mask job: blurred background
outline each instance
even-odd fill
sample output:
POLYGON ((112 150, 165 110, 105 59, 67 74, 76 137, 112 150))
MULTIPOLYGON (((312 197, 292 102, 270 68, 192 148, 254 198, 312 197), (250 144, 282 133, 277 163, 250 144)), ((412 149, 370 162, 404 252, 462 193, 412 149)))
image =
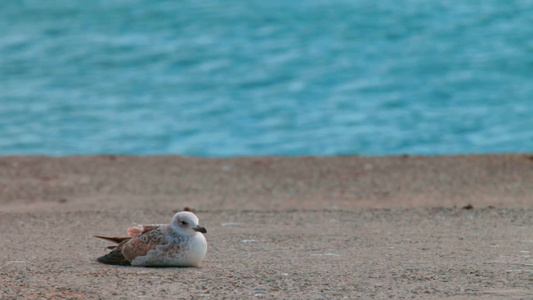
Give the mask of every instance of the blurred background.
POLYGON ((83 1, 79 0, 22 0, 0 2, 0 154, 35 154, 58 155, 89 154, 175 154, 212 157, 263 155, 318 155, 459 154, 533 151, 533 1, 525 0, 395 0, 222 1, 174 0, 83 1))

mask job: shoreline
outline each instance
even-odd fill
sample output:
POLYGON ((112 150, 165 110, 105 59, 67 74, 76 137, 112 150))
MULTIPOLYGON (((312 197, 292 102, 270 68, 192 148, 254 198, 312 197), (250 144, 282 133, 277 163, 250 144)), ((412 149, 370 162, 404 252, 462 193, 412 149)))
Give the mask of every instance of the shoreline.
POLYGON ((357 207, 461 207, 470 203, 475 207, 491 206, 533 208, 533 154, 505 154, 498 155, 438 156, 397 156, 375 157, 350 156, 328 157, 254 157, 232 158, 199 158, 176 156, 76 156, 68 157, 20 156, 0 157, 0 206, 43 202, 67 205, 101 198, 130 196, 134 198, 156 198, 168 203, 172 199, 188 202, 190 206, 253 209, 295 209, 301 206, 324 209, 334 207, 345 209, 357 207))

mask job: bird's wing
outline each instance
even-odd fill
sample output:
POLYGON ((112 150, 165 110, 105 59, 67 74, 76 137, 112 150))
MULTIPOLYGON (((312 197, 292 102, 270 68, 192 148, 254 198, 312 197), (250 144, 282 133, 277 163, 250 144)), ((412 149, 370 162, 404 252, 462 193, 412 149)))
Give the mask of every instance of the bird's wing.
POLYGON ((140 225, 137 227, 129 227, 127 230, 128 235, 131 237, 137 236, 145 232, 155 229, 155 228, 163 226, 164 225, 140 225))
POLYGON ((151 250, 156 248, 156 246, 168 244, 165 227, 161 226, 143 225, 143 231, 133 236, 128 240, 126 240, 118 245, 114 251, 120 251, 124 258, 130 262, 138 256, 143 256, 147 254, 151 250))
POLYGON ((129 236, 127 237, 111 237, 101 236, 95 235, 94 237, 102 239, 113 242, 117 244, 119 244, 124 241, 128 240, 145 232, 147 232, 156 228, 161 226, 157 225, 141 225, 138 227, 129 227, 127 230, 129 236))

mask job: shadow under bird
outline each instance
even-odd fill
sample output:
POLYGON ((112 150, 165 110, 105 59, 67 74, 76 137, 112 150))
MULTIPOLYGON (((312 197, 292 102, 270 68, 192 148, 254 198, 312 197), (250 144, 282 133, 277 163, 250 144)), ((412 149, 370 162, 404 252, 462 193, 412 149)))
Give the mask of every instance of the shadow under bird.
POLYGON ((128 237, 114 237, 94 236, 96 237, 116 243, 118 245, 107 247, 113 250, 108 254, 97 258, 97 261, 105 264, 162 267, 191 267, 198 266, 203 259, 207 251, 207 243, 203 234, 207 233, 206 229, 199 225, 199 220, 196 215, 188 211, 183 211, 175 214, 169 224, 162 224, 140 225, 137 227, 131 227, 127 229, 128 237))

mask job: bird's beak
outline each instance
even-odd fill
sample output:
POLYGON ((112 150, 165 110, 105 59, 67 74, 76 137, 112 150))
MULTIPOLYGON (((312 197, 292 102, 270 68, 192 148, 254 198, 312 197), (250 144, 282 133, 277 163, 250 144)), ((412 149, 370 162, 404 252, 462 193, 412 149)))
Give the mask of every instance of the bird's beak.
POLYGON ((198 232, 200 232, 206 234, 207 232, 207 230, 203 227, 202 227, 199 225, 194 228, 192 229, 198 232))

